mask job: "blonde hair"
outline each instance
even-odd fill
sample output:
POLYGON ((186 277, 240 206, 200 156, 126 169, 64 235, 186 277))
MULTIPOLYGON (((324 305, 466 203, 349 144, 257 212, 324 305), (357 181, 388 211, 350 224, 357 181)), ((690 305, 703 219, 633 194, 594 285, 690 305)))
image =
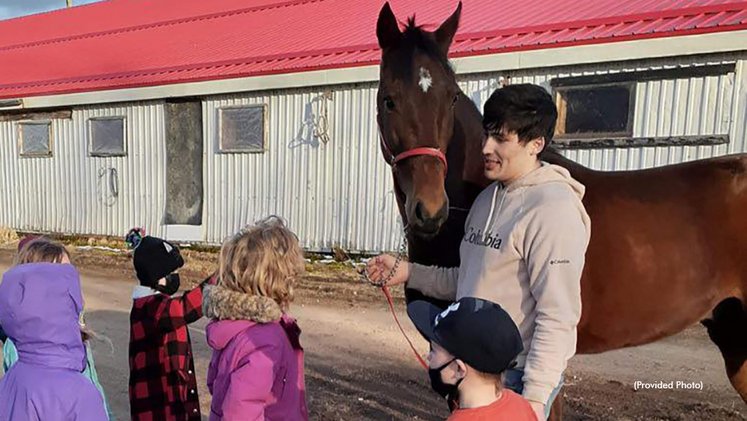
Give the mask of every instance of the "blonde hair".
POLYGON ((271 216, 241 231, 225 242, 222 246, 219 261, 219 284, 223 287, 236 292, 264 296, 274 299, 285 312, 293 298, 293 288, 297 277, 304 272, 303 252, 294 233, 288 229, 279 217, 271 216))
POLYGON ((501 392, 504 388, 504 372, 502 372, 497 374, 493 373, 486 373, 475 369, 470 366, 473 371, 473 373, 480 377, 487 383, 493 383, 495 387, 496 395, 501 392))
POLYGON ((61 263, 64 257, 70 258, 70 254, 64 246, 58 243, 53 241, 47 237, 40 237, 30 241, 22 247, 20 251, 16 255, 13 262, 14 265, 19 265, 31 263, 40 263, 44 262, 51 263, 61 263))

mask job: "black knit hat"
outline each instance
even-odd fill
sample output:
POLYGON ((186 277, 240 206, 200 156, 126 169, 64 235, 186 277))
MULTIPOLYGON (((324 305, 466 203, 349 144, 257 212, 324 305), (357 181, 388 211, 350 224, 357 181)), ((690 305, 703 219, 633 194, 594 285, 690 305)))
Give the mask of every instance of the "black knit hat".
POLYGON ((157 237, 145 236, 140 242, 135 249, 133 262, 138 278, 142 286, 154 287, 159 280, 181 268, 185 264, 178 247, 157 237))

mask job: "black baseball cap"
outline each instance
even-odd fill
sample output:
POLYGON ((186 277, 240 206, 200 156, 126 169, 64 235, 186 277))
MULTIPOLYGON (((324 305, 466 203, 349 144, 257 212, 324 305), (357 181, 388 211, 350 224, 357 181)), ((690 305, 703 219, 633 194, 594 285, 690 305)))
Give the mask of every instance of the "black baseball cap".
POLYGON ((464 297, 444 310, 426 301, 415 301, 409 304, 407 310, 409 316, 421 334, 441 346, 457 358, 480 372, 498 374, 515 366, 515 359, 523 350, 523 343, 518 328, 505 310, 494 302, 472 297, 464 297))

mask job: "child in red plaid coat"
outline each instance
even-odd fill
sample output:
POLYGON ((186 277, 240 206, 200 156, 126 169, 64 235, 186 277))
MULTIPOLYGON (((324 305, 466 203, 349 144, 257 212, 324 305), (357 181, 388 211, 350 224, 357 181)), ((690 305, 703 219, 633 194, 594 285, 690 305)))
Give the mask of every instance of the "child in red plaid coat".
POLYGON ((129 391, 132 421, 197 421, 201 420, 191 342, 187 326, 202 317, 202 290, 207 281, 178 297, 171 297, 179 288, 179 276, 176 272, 184 263, 177 247, 163 240, 147 236, 135 241, 134 264, 140 284, 133 291, 133 305, 130 316, 129 362, 130 366, 129 391))

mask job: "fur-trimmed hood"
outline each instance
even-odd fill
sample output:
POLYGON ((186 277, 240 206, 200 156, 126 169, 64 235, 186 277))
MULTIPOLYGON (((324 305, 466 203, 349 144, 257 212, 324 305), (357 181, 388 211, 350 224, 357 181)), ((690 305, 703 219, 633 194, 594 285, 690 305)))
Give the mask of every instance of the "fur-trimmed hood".
POLYGON ((233 292, 220 287, 208 287, 204 292, 205 315, 223 320, 212 320, 205 328, 207 343, 213 351, 207 374, 207 382, 212 396, 211 411, 211 420, 234 418, 231 414, 242 419, 252 419, 292 421, 308 421, 305 393, 304 366, 304 353, 299 341, 300 330, 293 319, 287 314, 282 314, 279 306, 271 299, 233 292), (259 322, 273 319, 280 320, 263 323, 259 322), (236 390, 241 396, 237 398, 236 390))
POLYGON ((282 318, 282 311, 279 305, 271 298, 262 296, 255 296, 232 291, 218 285, 205 285, 203 292, 203 312, 206 317, 218 320, 245 320, 257 323, 266 323, 278 321, 282 318))

